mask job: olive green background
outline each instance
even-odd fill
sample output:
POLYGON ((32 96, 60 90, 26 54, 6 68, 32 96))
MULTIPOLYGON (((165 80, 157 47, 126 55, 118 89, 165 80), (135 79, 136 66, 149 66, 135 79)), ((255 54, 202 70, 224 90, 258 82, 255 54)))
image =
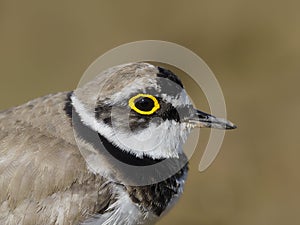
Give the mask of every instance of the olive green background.
MULTIPOLYGON (((147 39, 156 39, 174 42, 189 48, 203 58, 214 72, 223 90, 227 106, 228 118, 238 125, 237 130, 227 132, 221 152, 210 168, 201 174, 198 170, 198 165, 210 130, 203 130, 199 146, 191 161, 190 173, 183 196, 173 210, 160 221, 160 225, 179 225, 184 224, 199 225, 293 225, 299 223, 300 203, 300 163, 299 121, 300 110, 299 97, 300 67, 300 1, 223 0, 201 1, 85 1, 68 0, 40 1, 0 0, 0 109, 11 107, 46 94, 75 88, 82 74, 90 63, 109 49, 128 42, 147 39)), ((202 94, 191 81, 183 77, 189 92, 200 109, 209 110, 202 94)))

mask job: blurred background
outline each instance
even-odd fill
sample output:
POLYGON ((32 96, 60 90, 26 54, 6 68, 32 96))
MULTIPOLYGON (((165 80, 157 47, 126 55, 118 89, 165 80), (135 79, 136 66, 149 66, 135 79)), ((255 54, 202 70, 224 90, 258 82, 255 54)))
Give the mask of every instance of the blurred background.
MULTIPOLYGON (((299 121, 300 109, 299 99, 300 65, 300 2, 289 0, 283 1, 259 0, 168 1, 87 1, 63 0, 43 1, 0 0, 0 110, 21 104, 31 99, 51 93, 74 89, 86 68, 99 56, 114 47, 128 42, 147 39, 156 39, 174 42, 189 48, 205 60, 215 74, 223 90, 227 106, 228 118, 239 126, 237 130, 227 132, 220 154, 209 169, 202 173, 198 171, 199 162, 210 130, 203 130, 198 148, 191 161, 190 171, 184 195, 174 209, 160 221, 159 225, 179 225, 183 224, 196 225, 283 225, 299 224, 300 180, 300 162, 299 121)), ((208 107, 203 96, 191 81, 182 76, 182 78, 194 100, 200 98, 196 101, 197 107, 209 111, 208 107)))

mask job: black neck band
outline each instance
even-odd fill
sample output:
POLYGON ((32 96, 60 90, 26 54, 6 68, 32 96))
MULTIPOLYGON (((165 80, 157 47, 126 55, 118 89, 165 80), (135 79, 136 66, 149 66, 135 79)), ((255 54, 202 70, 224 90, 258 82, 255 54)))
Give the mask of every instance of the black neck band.
POLYGON ((120 161, 129 165, 136 166, 146 166, 153 165, 160 162, 164 160, 165 159, 151 159, 151 158, 147 156, 143 156, 143 158, 139 158, 121 149, 110 142, 102 135, 98 133, 98 135, 102 143, 105 148, 105 150, 109 152, 113 157, 120 161))
POLYGON ((153 159, 147 156, 143 156, 143 158, 139 158, 130 153, 123 150, 118 147, 109 141, 102 135, 93 130, 87 126, 83 124, 78 114, 72 106, 71 101, 72 91, 67 96, 64 110, 69 118, 72 118, 72 124, 75 128, 78 135, 83 139, 93 146, 96 150, 103 154, 112 156, 116 159, 126 164, 133 166, 148 166, 156 164, 166 159, 153 159))

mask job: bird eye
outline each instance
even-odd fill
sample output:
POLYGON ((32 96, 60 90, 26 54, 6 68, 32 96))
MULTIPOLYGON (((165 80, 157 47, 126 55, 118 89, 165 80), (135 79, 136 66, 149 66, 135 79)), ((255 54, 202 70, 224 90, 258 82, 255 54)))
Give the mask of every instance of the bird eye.
POLYGON ((157 99, 153 96, 148 94, 139 94, 137 95, 132 97, 129 101, 129 106, 135 111, 140 114, 146 115, 150 115, 152 114, 160 108, 160 106, 157 99))

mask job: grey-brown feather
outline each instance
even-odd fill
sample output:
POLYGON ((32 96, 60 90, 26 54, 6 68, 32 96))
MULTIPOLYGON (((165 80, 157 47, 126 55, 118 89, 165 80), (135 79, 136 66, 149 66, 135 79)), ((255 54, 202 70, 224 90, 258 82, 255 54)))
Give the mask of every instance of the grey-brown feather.
MULTIPOLYGON (((42 224, 53 225, 73 225, 81 223, 88 224, 102 224, 105 220, 106 224, 120 224, 122 220, 127 219, 126 224, 146 224, 152 216, 156 218, 166 211, 181 194, 187 171, 186 165, 174 175, 161 182, 146 186, 131 186, 113 183, 114 179, 110 177, 109 181, 98 173, 87 167, 93 162, 87 162, 83 155, 94 153, 102 149, 94 149, 92 144, 79 136, 75 139, 70 117, 71 109, 65 110, 66 105, 73 107, 75 103, 71 101, 70 95, 66 92, 39 98, 21 106, 6 111, 0 112, 0 225, 38 225, 42 224), (128 215, 128 206, 137 213, 128 215), (84 151, 79 151, 78 144, 84 146, 84 151), (128 202, 123 205, 123 200, 128 202)), ((111 105, 116 98, 127 98, 122 91, 119 97, 120 89, 132 88, 134 82, 139 84, 139 90, 150 86, 155 88, 158 71, 156 67, 143 63, 133 63, 112 68, 107 71, 82 87, 76 89, 74 93, 78 102, 83 103, 88 116, 104 119, 109 117, 95 104, 102 102, 103 107, 108 95, 111 105)), ((96 165, 114 177, 119 177, 115 172, 116 168, 102 157, 101 151, 97 155, 99 160, 95 161, 96 165)), ((95 129, 87 124, 83 124, 94 132, 101 133, 102 129, 95 129)), ((79 120, 84 123, 84 116, 79 120)), ((80 135, 76 130, 75 135, 80 135)))
POLYGON ((58 224, 75 224, 87 218, 104 210, 114 199, 110 184, 103 178, 88 171, 86 164, 76 145, 69 119, 64 111, 66 93, 61 93, 34 100, 24 105, 0 113, 0 225, 7 225, 20 224, 24 225, 43 224, 51 225, 58 224))
POLYGON ((75 90, 75 94, 80 101, 83 102, 88 109, 95 109, 96 105, 95 104, 99 101, 104 101, 107 97, 117 93, 125 87, 132 84, 137 79, 142 79, 138 82, 144 83, 145 88, 156 76, 157 78, 158 68, 153 66, 148 66, 151 64, 141 63, 132 63, 113 67, 103 72, 102 72, 100 76, 96 76, 91 82, 85 83, 83 87, 80 87, 75 90), (96 96, 97 99, 91 98, 91 96, 96 96))

